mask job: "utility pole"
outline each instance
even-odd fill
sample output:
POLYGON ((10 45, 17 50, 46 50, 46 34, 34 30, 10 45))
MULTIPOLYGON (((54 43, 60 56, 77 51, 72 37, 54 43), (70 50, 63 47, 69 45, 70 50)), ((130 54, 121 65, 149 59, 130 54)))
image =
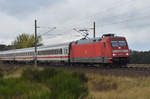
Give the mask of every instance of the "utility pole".
POLYGON ((95 40, 95 21, 93 24, 93 37, 95 40))
POLYGON ((35 18, 35 47, 34 60, 34 64, 36 68, 37 66, 37 20, 35 18))

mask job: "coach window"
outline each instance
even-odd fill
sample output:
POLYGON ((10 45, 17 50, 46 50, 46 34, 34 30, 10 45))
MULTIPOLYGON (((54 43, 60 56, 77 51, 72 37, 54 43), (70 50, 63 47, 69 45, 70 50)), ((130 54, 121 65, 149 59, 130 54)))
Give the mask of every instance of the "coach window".
POLYGON ((38 52, 37 52, 39 56, 40 54, 39 50, 38 52))
POLYGON ((54 54, 58 54, 59 53, 58 49, 56 49, 56 53, 54 54))
POLYGON ((64 54, 66 54, 66 49, 64 49, 64 54))
POLYGON ((53 54, 57 54, 57 49, 55 49, 55 53, 53 54))
POLYGON ((60 49, 58 49, 58 54, 60 54, 60 49))
POLYGON ((47 51, 43 51, 43 55, 46 55, 47 53, 47 51))
POLYGON ((49 50, 47 50, 46 53, 47 56, 49 54, 49 50))
POLYGON ((59 54, 60 53, 58 48, 57 50, 57 54, 59 54))
POLYGON ((56 48, 56 53, 54 54, 58 54, 59 52, 58 48, 57 50, 56 48))
POLYGON ((43 55, 46 55, 46 51, 43 51, 43 55))
POLYGON ((66 49, 66 55, 68 53, 68 49, 66 49))
POLYGON ((54 54, 57 54, 57 50, 55 48, 54 54))
POLYGON ((55 54, 57 54, 57 49, 55 49, 55 54))
POLYGON ((48 49, 47 54, 50 54, 50 50, 49 51, 48 49))
POLYGON ((62 54, 62 49, 60 49, 60 54, 62 54))
POLYGON ((53 50, 50 50, 50 55, 54 54, 53 53, 53 50))
POLYGON ((56 50, 54 50, 54 54, 56 54, 56 50))
POLYGON ((28 52, 26 52, 26 56, 29 56, 28 52))

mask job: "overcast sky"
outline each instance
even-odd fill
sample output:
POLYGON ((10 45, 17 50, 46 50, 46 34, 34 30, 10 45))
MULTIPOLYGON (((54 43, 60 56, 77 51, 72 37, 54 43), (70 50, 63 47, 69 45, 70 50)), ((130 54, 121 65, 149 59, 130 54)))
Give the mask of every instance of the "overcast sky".
MULTIPOLYGON (((120 36, 124 36, 128 39, 129 48, 135 50, 150 50, 150 35, 149 37, 150 31, 150 1, 146 0, 0 0, 0 44, 10 44, 19 34, 24 33, 30 33, 28 34, 34 33, 34 21, 36 17, 38 24, 39 28, 38 29, 38 34, 41 34, 43 38, 43 44, 47 45, 65 42, 71 42, 69 41, 80 39, 82 36, 77 32, 73 30, 73 28, 80 29, 88 28, 92 28, 93 22, 94 20, 96 23, 96 36, 99 37, 103 35, 101 34, 108 33, 114 33, 120 36), (48 31, 49 31, 47 35, 42 35, 48 31), (54 26, 57 29, 53 29, 54 26)), ((92 30, 89 30, 89 37, 92 37, 92 30)))

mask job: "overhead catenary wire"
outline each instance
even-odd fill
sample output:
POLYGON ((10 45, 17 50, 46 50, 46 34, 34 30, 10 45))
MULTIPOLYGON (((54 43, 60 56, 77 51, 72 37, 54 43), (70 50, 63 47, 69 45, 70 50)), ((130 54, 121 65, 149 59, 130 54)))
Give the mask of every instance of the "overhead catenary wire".
MULTIPOLYGON (((114 21, 108 21, 108 23, 103 23, 106 22, 101 20, 101 22, 104 22, 102 23, 101 24, 101 29, 103 29, 103 27, 111 26, 111 24, 113 28, 114 26, 115 25, 127 23, 136 22, 137 23, 138 22, 142 22, 142 20, 146 20, 146 17, 147 19, 150 15, 147 15, 147 11, 148 13, 150 9, 149 8, 147 9, 142 9, 144 8, 140 9, 141 10, 135 13, 135 14, 131 12, 134 12, 132 11, 131 11, 126 14, 128 16, 125 16, 121 15, 123 16, 119 15, 121 16, 117 15, 109 16, 110 18, 113 17, 117 20, 116 21, 112 19, 114 21), (134 16, 136 13, 138 16, 134 16)), ((134 9, 133 10, 137 9, 139 8, 135 6, 137 5, 134 5, 133 1, 132 3, 129 4, 131 5, 127 5, 133 7, 134 9)), ((111 10, 110 7, 109 9, 111 10)), ((135 25, 137 25, 136 23, 135 25)), ((108 12, 108 9, 107 10, 108 12)))
POLYGON ((56 27, 47 27, 49 30, 43 33, 40 33, 41 36, 47 35, 47 34, 56 29, 56 27))

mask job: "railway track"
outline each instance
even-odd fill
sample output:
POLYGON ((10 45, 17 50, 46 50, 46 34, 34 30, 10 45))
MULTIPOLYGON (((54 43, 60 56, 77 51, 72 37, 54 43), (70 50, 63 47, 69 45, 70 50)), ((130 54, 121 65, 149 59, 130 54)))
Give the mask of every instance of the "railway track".
MULTIPOLYGON (((83 65, 85 66, 81 65, 73 65, 75 66, 68 65, 56 64, 58 65, 54 64, 39 64, 39 67, 50 68, 50 67, 53 68, 59 69, 67 71, 76 71, 87 73, 91 73, 105 75, 120 76, 138 77, 150 77, 150 66, 139 66, 133 65, 135 66, 120 67, 116 68, 112 67, 99 66, 87 65, 89 66, 83 65)), ((26 65, 22 65, 16 64, 18 65, 12 64, 4 64, 3 67, 5 67, 6 65, 7 71, 12 70, 10 71, 15 70, 21 68, 19 67, 28 66, 26 65)))
POLYGON ((117 67, 113 66, 113 67, 106 66, 108 67, 102 66, 93 66, 95 65, 84 66, 80 65, 82 66, 74 65, 76 66, 68 66, 70 65, 64 66, 63 64, 63 67, 74 68, 81 68, 85 69, 83 68, 95 69, 99 70, 102 69, 109 70, 109 69, 113 70, 114 69, 126 70, 130 70, 133 71, 131 70, 138 71, 150 71, 150 66, 129 66, 117 67))
MULTIPOLYGON (((105 75, 117 76, 128 77, 150 77, 150 67, 146 66, 148 67, 144 66, 145 67, 139 66, 131 66, 116 68, 106 67, 108 68, 104 67, 90 66, 87 67, 83 66, 73 66, 75 67, 71 66, 51 66, 54 68, 58 69, 62 69, 66 71, 74 71, 88 73, 96 74, 105 75)), ((49 65, 48 67, 50 67, 49 65)))
POLYGON ((146 66, 142 67, 143 66, 129 66, 125 67, 121 67, 120 69, 130 70, 143 71, 150 71, 150 67, 146 66))
MULTIPOLYGON (((38 64, 39 67, 53 67, 60 68, 58 67, 62 68, 77 69, 79 68, 82 69, 80 68, 85 69, 98 69, 96 70, 105 69, 106 70, 113 69, 128 70, 143 71, 150 71, 150 65, 148 66, 141 66, 143 65, 139 66, 140 65, 136 66, 137 65, 132 66, 134 65, 130 66, 131 65, 127 66, 118 67, 114 65, 115 66, 111 66, 107 65, 109 66, 97 65, 78 65, 80 64, 75 65, 71 66, 73 65, 63 64, 38 64)), ((19 65, 24 66, 27 64, 4 64, 2 65, 11 66, 21 66, 19 65)), ((34 64, 30 64, 28 65, 32 65, 34 64)))

